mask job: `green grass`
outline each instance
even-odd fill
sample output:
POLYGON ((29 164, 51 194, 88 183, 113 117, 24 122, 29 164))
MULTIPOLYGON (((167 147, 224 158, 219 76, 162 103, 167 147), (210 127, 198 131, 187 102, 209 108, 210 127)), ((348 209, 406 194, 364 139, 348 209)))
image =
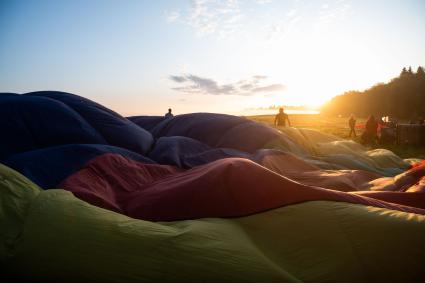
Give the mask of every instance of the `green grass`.
MULTIPOLYGON (((291 126, 298 128, 305 128, 314 129, 324 133, 331 134, 345 139, 349 139, 348 134, 349 134, 348 119, 347 117, 332 117, 332 118, 320 115, 292 114, 294 115, 289 115, 291 122, 291 126)), ((384 148, 392 151, 399 156, 403 158, 418 158, 425 159, 425 146, 420 146, 389 144, 379 145, 372 147, 369 146, 370 149, 375 148, 384 148)), ((246 118, 262 123, 273 126, 274 115, 261 115, 257 116, 247 116, 246 118)), ((350 138, 356 142, 360 142, 360 136, 364 130, 357 129, 357 138, 350 138)), ((357 124, 364 124, 366 120, 365 118, 357 118, 357 124)))

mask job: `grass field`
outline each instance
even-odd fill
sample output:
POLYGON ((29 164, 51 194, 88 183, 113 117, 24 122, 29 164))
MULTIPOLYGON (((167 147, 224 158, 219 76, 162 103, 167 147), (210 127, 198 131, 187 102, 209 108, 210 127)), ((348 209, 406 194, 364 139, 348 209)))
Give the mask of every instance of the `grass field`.
MULTIPOLYGON (((349 130, 347 117, 326 117, 321 115, 293 114, 294 115, 289 115, 292 126, 298 128, 307 128, 316 130, 343 138, 348 139, 349 130)), ((383 145, 378 145, 373 148, 386 148, 403 158, 420 158, 425 159, 425 146, 418 146, 390 144, 383 145)), ((247 116, 246 118, 273 126, 274 115, 260 115, 258 116, 247 116)), ((357 142, 361 142, 360 136, 363 130, 357 129, 357 138, 350 138, 357 142)), ((357 118, 357 124, 364 124, 367 118, 357 118)))

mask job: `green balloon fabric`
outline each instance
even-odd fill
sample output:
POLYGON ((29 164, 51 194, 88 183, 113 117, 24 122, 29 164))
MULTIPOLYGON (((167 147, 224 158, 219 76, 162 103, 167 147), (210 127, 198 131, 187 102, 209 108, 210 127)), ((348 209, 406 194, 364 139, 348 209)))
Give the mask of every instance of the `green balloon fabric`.
POLYGON ((422 279, 423 261, 425 254, 425 216, 379 208, 338 202, 316 201, 292 205, 240 218, 208 218, 193 220, 166 222, 152 222, 135 219, 91 205, 75 197, 69 192, 59 189, 43 191, 25 177, 5 166, 0 165, 0 265, 11 277, 40 282, 369 282, 417 282, 422 279))

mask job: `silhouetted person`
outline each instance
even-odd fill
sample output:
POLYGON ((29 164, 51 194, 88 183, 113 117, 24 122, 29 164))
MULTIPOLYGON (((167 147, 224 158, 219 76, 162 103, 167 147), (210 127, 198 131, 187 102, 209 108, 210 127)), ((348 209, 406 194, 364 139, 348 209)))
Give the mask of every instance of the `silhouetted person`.
POLYGON ((375 115, 371 115, 368 119, 365 126, 365 130, 362 136, 362 139, 365 144, 375 144, 377 139, 377 136, 378 124, 374 116, 375 115))
POLYGON ((352 113, 348 122, 350 128, 349 137, 353 136, 352 135, 352 133, 355 138, 356 136, 355 128, 356 120, 357 119, 355 119, 353 114, 352 113))
POLYGON ((165 118, 171 118, 175 115, 172 114, 172 110, 173 109, 169 108, 167 113, 165 114, 165 118))
POLYGON ((287 114, 285 113, 283 108, 279 108, 279 113, 275 116, 274 125, 277 126, 286 126, 286 119, 288 122, 288 126, 291 126, 289 118, 287 114))

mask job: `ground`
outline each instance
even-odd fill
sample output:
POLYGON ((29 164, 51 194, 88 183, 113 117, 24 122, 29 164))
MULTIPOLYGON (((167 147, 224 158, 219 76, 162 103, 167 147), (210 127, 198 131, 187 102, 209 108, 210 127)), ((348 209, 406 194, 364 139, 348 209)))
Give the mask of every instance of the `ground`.
MULTIPOLYGON (((348 125, 348 117, 329 117, 321 115, 295 114, 290 115, 291 125, 297 128, 306 128, 315 129, 325 133, 332 134, 342 138, 348 139, 349 130, 348 125)), ((386 148, 403 158, 420 158, 425 159, 425 146, 400 145, 394 144, 387 144, 383 145, 378 145, 373 148, 386 148)), ((257 116, 249 116, 246 118, 273 126, 274 115, 261 115, 257 116)), ((363 130, 357 128, 357 138, 351 138, 357 142, 360 142, 360 136, 363 130)), ((357 124, 364 124, 367 118, 357 118, 357 124)))

